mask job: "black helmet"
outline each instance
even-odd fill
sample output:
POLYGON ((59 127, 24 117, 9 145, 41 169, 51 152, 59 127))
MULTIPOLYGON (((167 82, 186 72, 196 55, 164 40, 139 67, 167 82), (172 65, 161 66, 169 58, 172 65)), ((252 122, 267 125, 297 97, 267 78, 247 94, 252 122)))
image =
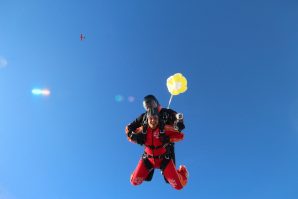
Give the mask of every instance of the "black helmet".
POLYGON ((159 104, 159 103, 155 96, 153 95, 148 95, 144 97, 143 104, 145 110, 148 111, 146 110, 151 109, 154 108, 152 109, 158 108, 159 104))
POLYGON ((159 113, 157 108, 149 108, 147 111, 147 117, 152 116, 158 116, 159 113))

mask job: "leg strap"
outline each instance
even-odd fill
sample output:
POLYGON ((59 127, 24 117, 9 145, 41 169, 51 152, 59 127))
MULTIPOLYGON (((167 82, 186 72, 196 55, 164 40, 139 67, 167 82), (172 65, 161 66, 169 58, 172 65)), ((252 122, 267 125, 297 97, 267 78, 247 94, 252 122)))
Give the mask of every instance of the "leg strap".
MULTIPOLYGON (((163 172, 166 167, 170 161, 172 159, 170 158, 164 158, 162 162, 161 163, 160 167, 162 175, 163 175, 163 172)), ((166 183, 169 183, 167 179, 166 179, 164 175, 164 179, 166 183)))
POLYGON ((149 172, 148 176, 146 177, 145 181, 151 181, 154 173, 154 170, 152 165, 148 159, 147 156, 143 155, 142 158, 143 163, 144 163, 146 168, 149 172))
POLYGON ((164 158, 161 163, 160 167, 161 171, 165 171, 164 170, 170 161, 172 159, 168 158, 169 159, 165 158, 164 158))

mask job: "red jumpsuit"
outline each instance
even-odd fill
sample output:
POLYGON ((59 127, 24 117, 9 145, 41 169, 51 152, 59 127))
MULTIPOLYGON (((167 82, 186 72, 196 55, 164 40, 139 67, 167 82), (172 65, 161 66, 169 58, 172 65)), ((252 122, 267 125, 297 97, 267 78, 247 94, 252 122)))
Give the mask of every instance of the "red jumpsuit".
MULTIPOLYGON (((151 170, 157 168, 161 169, 161 166, 163 166, 163 174, 169 183, 172 187, 178 190, 182 189, 187 183, 187 177, 188 173, 184 168, 176 170, 175 165, 172 159, 167 155, 167 151, 165 147, 163 147, 163 142, 161 141, 161 137, 159 128, 153 130, 148 127, 147 132, 145 139, 145 151, 143 156, 131 176, 130 182, 134 185, 138 185, 142 183, 147 177, 151 170), (152 168, 148 169, 148 159, 149 161, 152 168), (144 159, 147 161, 147 165, 145 164, 144 159), (163 161, 167 162, 165 165, 163 161)), ((184 134, 175 130, 172 126, 166 125, 164 128, 164 134, 170 138, 170 142, 177 142, 183 139, 184 134)), ((138 128, 140 133, 142 127, 138 128)), ((132 142, 134 141, 128 139, 132 142)))

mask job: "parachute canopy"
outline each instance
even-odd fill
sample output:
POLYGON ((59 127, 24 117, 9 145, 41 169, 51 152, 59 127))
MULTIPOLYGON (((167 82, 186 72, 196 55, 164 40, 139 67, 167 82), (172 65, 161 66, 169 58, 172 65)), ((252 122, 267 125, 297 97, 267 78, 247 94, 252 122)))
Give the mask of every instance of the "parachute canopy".
POLYGON ((185 92, 187 89, 187 81, 185 77, 180 73, 177 73, 171 76, 167 79, 167 87, 169 92, 173 95, 179 95, 181 93, 185 92))

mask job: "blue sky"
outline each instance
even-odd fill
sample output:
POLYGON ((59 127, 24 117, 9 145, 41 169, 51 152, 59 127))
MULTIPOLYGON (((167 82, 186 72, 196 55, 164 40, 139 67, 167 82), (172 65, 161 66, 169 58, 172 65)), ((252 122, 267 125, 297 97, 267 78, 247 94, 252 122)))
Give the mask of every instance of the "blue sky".
POLYGON ((146 199, 158 195, 158 198, 245 199, 294 199, 298 197, 297 185, 298 181, 298 39, 298 3, 292 0, 244 1, 229 0, 193 1, 145 1, 141 0, 113 1, 35 1, 0 0, 0 199, 51 199, 142 198, 146 199), (185 164, 190 172, 189 184, 182 190, 178 192, 165 183, 160 173, 156 171, 153 180, 136 187, 129 184, 129 178, 138 161, 143 149, 128 142, 124 133, 124 127, 142 112, 142 97, 153 93, 166 108, 170 95, 166 87, 166 78, 178 72, 182 73, 188 80, 188 91, 173 98, 171 108, 184 113, 186 126, 185 140, 176 145, 177 164, 185 164), (35 96, 30 91, 35 88, 47 88, 52 91, 49 97, 35 96), (85 40, 80 41, 81 32, 86 36, 85 40), (120 95, 124 97, 122 101, 114 99, 120 95), (134 97, 135 101, 129 102, 128 97, 134 97))

